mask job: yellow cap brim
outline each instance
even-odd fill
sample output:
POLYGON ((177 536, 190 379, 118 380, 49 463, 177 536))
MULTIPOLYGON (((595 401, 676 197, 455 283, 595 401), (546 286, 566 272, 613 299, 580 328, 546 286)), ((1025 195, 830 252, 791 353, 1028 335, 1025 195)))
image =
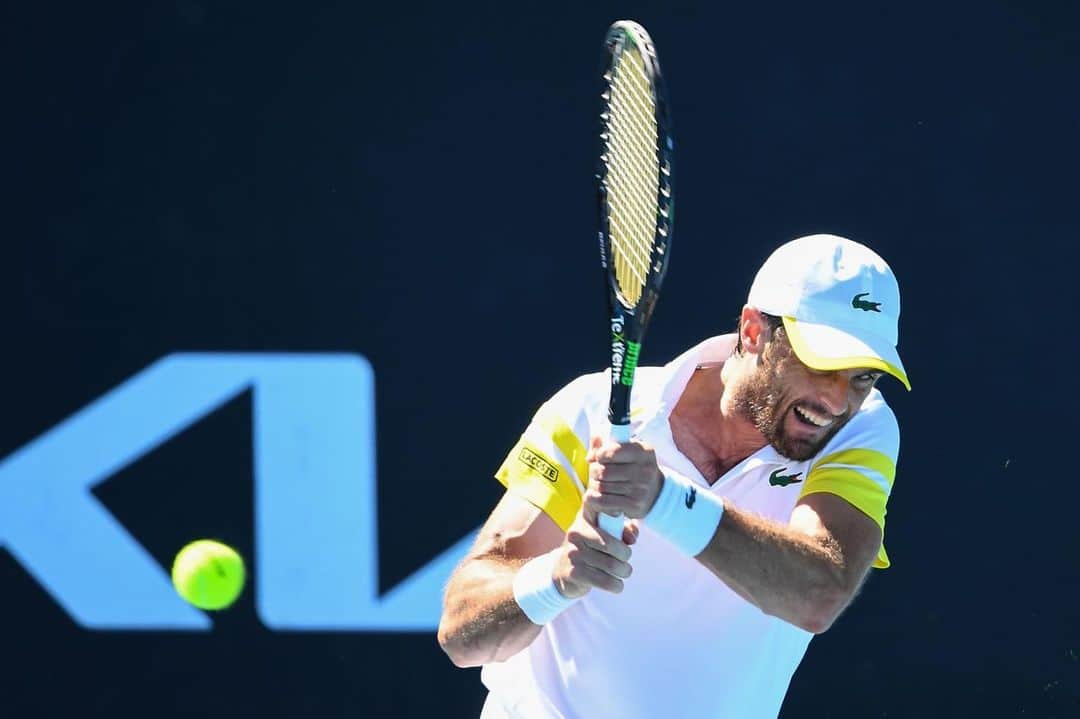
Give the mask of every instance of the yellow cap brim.
POLYGON ((783 323, 793 349, 800 360, 813 369, 825 371, 859 368, 877 369, 896 378, 910 391, 911 385, 895 349, 892 345, 876 347, 864 340, 831 326, 800 322, 793 317, 783 316, 783 323), (828 332, 832 351, 828 353, 822 351, 820 338, 824 337, 828 332), (812 340, 811 335, 817 335, 812 340))

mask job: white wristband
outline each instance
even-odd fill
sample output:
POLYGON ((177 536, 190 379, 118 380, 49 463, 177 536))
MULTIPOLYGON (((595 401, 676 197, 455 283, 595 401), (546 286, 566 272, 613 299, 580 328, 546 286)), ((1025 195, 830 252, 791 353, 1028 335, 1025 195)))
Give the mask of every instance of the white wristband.
POLYGON ((690 557, 695 557, 702 552, 714 536, 724 511, 724 506, 721 498, 681 477, 665 475, 661 491, 651 510, 644 518, 646 525, 663 536, 690 557))
POLYGON ((526 616, 535 624, 543 626, 548 623, 577 601, 577 599, 568 599, 558 591, 553 579, 552 574, 557 557, 557 552, 553 551, 531 559, 518 570, 513 582, 513 593, 515 600, 526 616))

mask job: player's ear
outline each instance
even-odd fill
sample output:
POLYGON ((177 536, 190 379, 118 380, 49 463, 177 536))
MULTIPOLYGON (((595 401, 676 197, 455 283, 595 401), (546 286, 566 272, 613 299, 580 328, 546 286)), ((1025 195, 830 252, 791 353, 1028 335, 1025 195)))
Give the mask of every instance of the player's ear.
POLYGON ((748 305, 744 305, 740 317, 739 329, 741 344, 745 352, 753 354, 761 354, 769 337, 769 328, 768 324, 760 311, 748 305))

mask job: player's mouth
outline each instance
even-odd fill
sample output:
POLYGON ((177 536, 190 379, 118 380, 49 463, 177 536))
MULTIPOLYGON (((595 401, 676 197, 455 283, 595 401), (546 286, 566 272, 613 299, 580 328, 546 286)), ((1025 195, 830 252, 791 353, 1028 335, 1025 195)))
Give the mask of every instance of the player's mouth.
POLYGON ((838 418, 832 415, 824 413, 810 407, 802 405, 797 405, 792 407, 792 415, 795 419, 797 425, 810 429, 820 430, 829 428, 836 422, 838 418))

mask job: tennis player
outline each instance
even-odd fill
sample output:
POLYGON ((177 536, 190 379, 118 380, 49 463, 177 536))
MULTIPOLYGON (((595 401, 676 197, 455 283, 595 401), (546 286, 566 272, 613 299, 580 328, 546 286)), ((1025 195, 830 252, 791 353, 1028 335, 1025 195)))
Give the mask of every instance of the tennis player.
POLYGON ((543 405, 495 475, 507 490, 447 585, 438 641, 458 667, 483 666, 482 681, 490 691, 481 716, 590 718, 725 717, 748 719, 777 717, 790 681, 814 634, 827 631, 855 595, 871 568, 890 565, 882 542, 886 507, 895 474, 899 437, 896 419, 875 384, 886 373, 911 388, 897 352, 900 290, 886 261, 860 243, 830 235, 814 235, 784 244, 769 257, 754 280, 735 333, 707 339, 661 368, 639 368, 632 398, 633 441, 621 445, 609 440, 607 373, 578 377, 543 405), (598 529, 598 513, 621 514, 629 519, 620 538, 598 529))

